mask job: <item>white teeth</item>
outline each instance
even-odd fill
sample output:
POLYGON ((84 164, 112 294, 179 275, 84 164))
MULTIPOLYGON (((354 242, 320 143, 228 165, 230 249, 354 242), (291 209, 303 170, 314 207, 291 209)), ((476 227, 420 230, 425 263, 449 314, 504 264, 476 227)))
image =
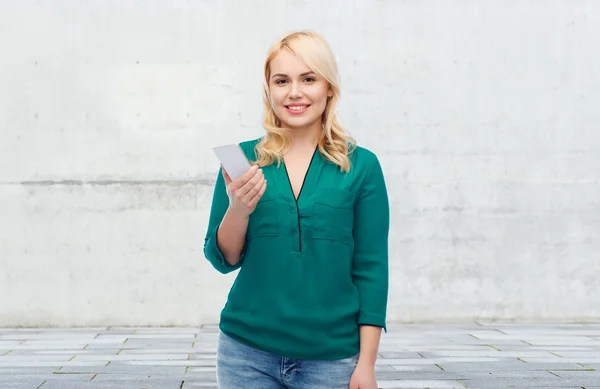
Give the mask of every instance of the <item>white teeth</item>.
POLYGON ((298 111, 306 108, 306 106, 290 106, 289 109, 298 111))

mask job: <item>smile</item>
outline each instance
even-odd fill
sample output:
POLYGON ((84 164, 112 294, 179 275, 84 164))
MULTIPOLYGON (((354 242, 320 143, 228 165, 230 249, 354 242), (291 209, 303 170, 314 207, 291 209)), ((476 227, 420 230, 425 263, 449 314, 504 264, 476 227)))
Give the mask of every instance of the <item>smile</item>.
POLYGON ((311 105, 290 105, 286 106, 288 112, 292 114, 300 114, 306 111, 310 106, 311 105))

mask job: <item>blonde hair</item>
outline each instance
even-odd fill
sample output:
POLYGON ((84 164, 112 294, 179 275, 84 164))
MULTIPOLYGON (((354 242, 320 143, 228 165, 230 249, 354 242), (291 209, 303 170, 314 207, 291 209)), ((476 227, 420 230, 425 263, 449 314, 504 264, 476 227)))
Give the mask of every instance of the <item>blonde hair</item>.
POLYGON ((350 171, 350 161, 349 157, 356 144, 355 140, 346 133, 337 116, 337 107, 340 97, 340 91, 338 71, 334 55, 329 45, 321 35, 311 31, 301 31, 287 34, 274 43, 269 51, 267 58, 264 64, 263 125, 267 133, 256 146, 257 164, 264 167, 276 161, 280 164, 284 154, 289 148, 291 144, 291 138, 287 129, 282 128, 280 120, 276 117, 271 104, 269 83, 270 73, 270 61, 282 50, 287 50, 293 53, 315 73, 326 79, 332 92, 333 96, 328 98, 322 117, 323 129, 318 145, 319 151, 330 161, 339 166, 340 170, 346 172, 350 171))

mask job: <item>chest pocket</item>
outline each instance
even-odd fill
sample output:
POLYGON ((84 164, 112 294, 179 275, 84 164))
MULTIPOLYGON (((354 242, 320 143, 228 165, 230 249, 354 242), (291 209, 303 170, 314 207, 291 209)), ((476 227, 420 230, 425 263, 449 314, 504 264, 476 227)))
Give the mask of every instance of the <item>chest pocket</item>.
POLYGON ((354 201, 355 195, 351 192, 345 190, 333 188, 324 188, 316 192, 312 210, 313 212, 313 239, 323 239, 335 241, 350 245, 353 241, 354 207, 354 201))
POLYGON ((250 216, 248 224, 247 235, 248 239, 251 239, 263 237, 273 237, 279 235, 278 210, 275 199, 272 197, 265 197, 264 194, 257 204, 256 208, 250 216))

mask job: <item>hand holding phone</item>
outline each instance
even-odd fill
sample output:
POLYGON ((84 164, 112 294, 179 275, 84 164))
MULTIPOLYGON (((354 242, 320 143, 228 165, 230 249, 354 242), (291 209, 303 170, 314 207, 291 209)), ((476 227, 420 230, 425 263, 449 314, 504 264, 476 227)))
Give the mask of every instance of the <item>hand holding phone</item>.
POLYGON ((266 190, 266 182, 262 171, 258 165, 251 166, 243 151, 239 145, 235 144, 213 148, 221 163, 224 178, 230 202, 230 209, 236 214, 243 217, 248 217, 254 210, 258 202, 266 190))

